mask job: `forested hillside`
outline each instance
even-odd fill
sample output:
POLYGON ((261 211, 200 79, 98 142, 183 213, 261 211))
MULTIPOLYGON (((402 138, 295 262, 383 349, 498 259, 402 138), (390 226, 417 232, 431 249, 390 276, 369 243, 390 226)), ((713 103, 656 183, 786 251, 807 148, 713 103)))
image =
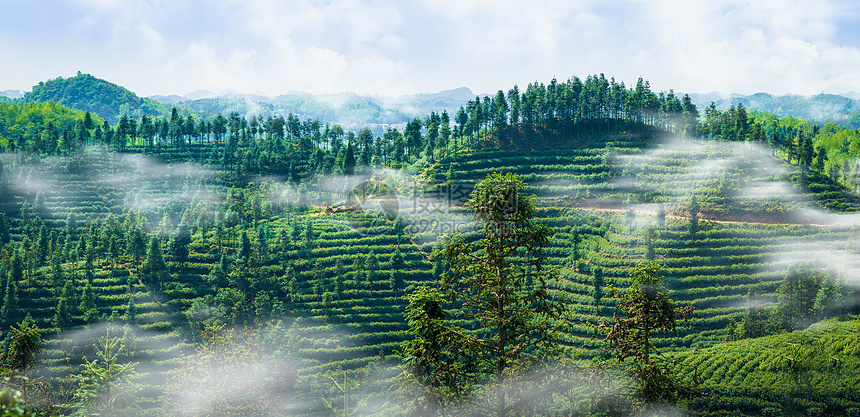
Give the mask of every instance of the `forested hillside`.
POLYGON ((167 107, 150 99, 140 97, 125 88, 90 75, 78 72, 76 76, 68 78, 61 77, 36 84, 32 90, 24 95, 24 102, 40 103, 55 102, 71 108, 95 114, 113 124, 117 123, 121 115, 127 115, 136 119, 144 115, 150 116, 163 115, 170 111, 167 107))
POLYGON ((197 114, 176 109, 158 116, 119 111, 116 123, 54 103, 0 103, 0 315, 5 339, 0 356, 9 376, 26 375, 5 385, 24 393, 16 400, 43 415, 118 413, 130 415, 488 415, 621 415, 679 409, 704 415, 851 415, 859 410, 853 329, 858 325, 854 273, 858 249, 856 223, 842 216, 860 209, 851 154, 856 132, 737 107, 698 110, 687 95, 654 91, 641 78, 631 87, 601 75, 531 84, 471 100, 454 112, 435 111, 378 135, 368 128, 353 130, 294 115, 197 114), (841 385, 828 384, 827 375, 840 375, 841 385))

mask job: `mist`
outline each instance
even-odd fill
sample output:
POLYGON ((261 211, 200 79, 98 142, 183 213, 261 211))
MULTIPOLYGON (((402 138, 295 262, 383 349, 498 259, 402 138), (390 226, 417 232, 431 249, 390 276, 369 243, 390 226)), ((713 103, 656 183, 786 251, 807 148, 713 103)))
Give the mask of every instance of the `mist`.
POLYGON ((24 197, 24 201, 34 205, 33 210, 43 218, 64 219, 70 214, 100 217, 110 213, 119 214, 130 211, 146 213, 157 223, 163 210, 174 208, 186 208, 201 204, 217 203, 223 199, 223 188, 217 185, 218 172, 208 167, 193 163, 166 163, 145 155, 110 152, 98 147, 90 147, 73 156, 57 156, 45 158, 40 161, 29 161, 18 155, 3 155, 5 168, 3 181, 11 193, 24 197))
POLYGON ((656 193, 668 207, 678 209, 689 203, 690 196, 714 190, 718 191, 724 190, 721 197, 733 200, 761 204, 766 201, 788 202, 799 205, 810 203, 794 185, 784 179, 789 174, 795 171, 794 167, 785 164, 771 156, 770 149, 753 143, 717 142, 672 138, 658 145, 656 149, 639 154, 616 154, 612 162, 621 172, 620 178, 612 181, 618 188, 635 194, 656 193), (655 182, 651 173, 663 173, 658 177, 663 181, 655 182))

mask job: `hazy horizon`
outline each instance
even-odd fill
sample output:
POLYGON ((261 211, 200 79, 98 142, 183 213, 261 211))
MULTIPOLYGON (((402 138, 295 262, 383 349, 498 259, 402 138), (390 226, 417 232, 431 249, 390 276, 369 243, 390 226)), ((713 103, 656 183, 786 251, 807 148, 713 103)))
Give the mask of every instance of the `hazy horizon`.
POLYGON ((75 0, 44 8, 37 3, 0 0, 0 56, 9 64, 0 68, 0 90, 28 90, 38 82, 82 71, 118 84, 142 96, 185 94, 199 90, 219 91, 231 89, 244 93, 262 92, 271 97, 298 90, 316 94, 351 92, 387 96, 443 91, 465 86, 479 95, 533 82, 603 73, 630 86, 640 77, 651 82, 652 90, 706 93, 714 91, 747 95, 757 92, 803 94, 860 92, 860 5, 844 0, 803 3, 781 1, 748 3, 730 0, 703 3, 662 1, 493 2, 349 0, 322 3, 311 1, 288 2, 250 1, 119 2, 110 0, 75 0))
MULTIPOLYGON (((218 91, 199 89, 183 93, 179 92, 169 92, 150 95, 143 95, 133 90, 131 91, 141 97, 167 97, 176 96, 192 100, 233 95, 244 96, 260 96, 272 99, 282 96, 291 96, 304 95, 316 97, 321 96, 333 96, 354 94, 358 96, 372 97, 383 99, 396 99, 402 97, 418 95, 432 95, 464 89, 469 90, 473 96, 494 95, 492 91, 479 92, 467 86, 459 86, 436 91, 424 91, 395 95, 391 95, 368 93, 362 93, 351 91, 316 93, 305 91, 293 90, 276 94, 272 94, 261 91, 246 92, 234 90, 230 88, 218 91)), ((799 94, 791 93, 777 94, 766 91, 759 91, 748 94, 744 94, 735 92, 715 91, 704 92, 700 91, 676 91, 674 93, 707 96, 717 96, 722 98, 740 97, 763 93, 777 97, 794 95, 805 96, 814 96, 820 94, 829 94, 847 97, 853 99, 860 99, 860 92, 854 90, 841 92, 826 92, 807 94, 799 94)), ((10 93, 17 92, 22 96, 26 93, 32 91, 32 87, 25 89, 17 89, 5 88, 0 84, 0 96, 14 97, 10 93)), ((47 81, 61 77, 70 78, 75 74, 67 76, 61 75, 40 81, 47 81)), ((95 74, 90 74, 97 78, 103 78, 95 74)), ((547 81, 535 80, 544 83, 547 81)), ((669 90, 656 90, 660 92, 669 90)), ((104 80, 111 82, 108 78, 104 80)), ((118 83, 122 87, 127 87, 118 83)))

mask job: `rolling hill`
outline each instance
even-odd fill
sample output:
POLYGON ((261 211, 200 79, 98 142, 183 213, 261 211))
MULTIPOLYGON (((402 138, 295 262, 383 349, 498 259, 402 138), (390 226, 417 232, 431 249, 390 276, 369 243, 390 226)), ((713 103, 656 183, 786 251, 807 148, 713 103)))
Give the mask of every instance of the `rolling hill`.
POLYGON ((94 113, 114 125, 122 114, 126 114, 136 119, 143 115, 153 116, 169 114, 169 108, 150 99, 139 97, 134 93, 122 87, 91 75, 78 72, 74 77, 66 78, 60 77, 37 84, 28 92, 24 94, 23 101, 40 103, 49 102, 55 102, 77 110, 94 113))
MULTIPOLYGON (((398 414, 395 384, 402 365, 397 353, 412 336, 404 319, 407 295, 422 285, 435 286, 445 267, 432 255, 443 233, 457 232, 476 239, 474 220, 461 204, 476 183, 493 172, 515 172, 537 198, 536 220, 555 229, 542 253, 559 278, 547 283, 552 298, 566 301, 569 324, 560 337, 566 356, 587 364, 606 355, 606 344, 594 336, 594 326, 617 312, 608 287, 629 288, 631 267, 650 257, 661 264, 665 284, 678 305, 696 307, 692 319, 653 338, 656 348, 677 356, 677 373, 691 381, 699 379, 706 396, 689 401, 691 410, 702 413, 849 415, 857 410, 856 316, 841 315, 804 330, 778 329, 766 336, 733 340, 752 308, 773 309, 785 300, 784 281, 798 264, 813 265, 837 277, 852 278, 859 253, 853 213, 860 210, 857 194, 820 174, 777 159, 770 148, 745 142, 719 142, 677 137, 664 118, 627 113, 626 119, 605 114, 573 121, 539 117, 557 112, 544 109, 510 123, 468 122, 474 130, 455 129, 446 143, 424 131, 408 138, 388 137, 356 146, 353 165, 365 155, 377 169, 346 176, 346 152, 308 131, 291 136, 253 133, 235 117, 229 141, 140 144, 131 136, 119 152, 100 142, 55 154, 2 154, 0 239, 8 240, 1 254, 4 325, 26 319, 39 327, 48 342, 30 376, 49 392, 37 404, 51 411, 50 404, 67 402, 73 386, 71 377, 94 352, 91 345, 109 330, 130 349, 120 359, 137 362, 146 375, 140 380, 139 405, 153 415, 178 410, 192 414, 221 406, 224 413, 258 415, 327 415, 322 398, 341 398, 332 380, 347 374, 363 383, 356 393, 379 405, 380 413, 398 414), (347 193, 367 184, 386 186, 397 195, 398 217, 381 217, 366 209, 347 209, 347 193), (784 358, 805 361, 787 376, 784 358), (689 213, 692 195, 700 203, 698 212, 689 213), (827 380, 839 371, 839 386, 827 380), (702 220, 691 230, 691 215, 702 220)), ((824 315, 856 313, 851 282, 843 280, 841 307, 824 315)), ((555 397, 566 414, 581 410, 569 406, 579 393, 555 397)), ((587 99, 580 108, 599 113, 587 99)), ((572 81, 563 88, 583 87, 572 81)))

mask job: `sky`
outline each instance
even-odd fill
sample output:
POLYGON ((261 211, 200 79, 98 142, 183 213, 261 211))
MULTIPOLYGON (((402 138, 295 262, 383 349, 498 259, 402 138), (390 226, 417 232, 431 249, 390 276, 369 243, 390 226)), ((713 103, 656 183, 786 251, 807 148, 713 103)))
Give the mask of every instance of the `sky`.
POLYGON ((79 71, 117 83, 143 96, 185 94, 198 90, 277 94, 300 91, 317 94, 351 92, 384 96, 436 92, 465 86, 482 95, 517 85, 602 73, 632 86, 640 76, 657 91, 794 94, 860 92, 860 5, 856 1, 736 0, 631 0, 627 1, 533 0, 332 0, 328 1, 288 0, 0 0, 0 90, 29 90, 41 80, 73 76, 79 71))

